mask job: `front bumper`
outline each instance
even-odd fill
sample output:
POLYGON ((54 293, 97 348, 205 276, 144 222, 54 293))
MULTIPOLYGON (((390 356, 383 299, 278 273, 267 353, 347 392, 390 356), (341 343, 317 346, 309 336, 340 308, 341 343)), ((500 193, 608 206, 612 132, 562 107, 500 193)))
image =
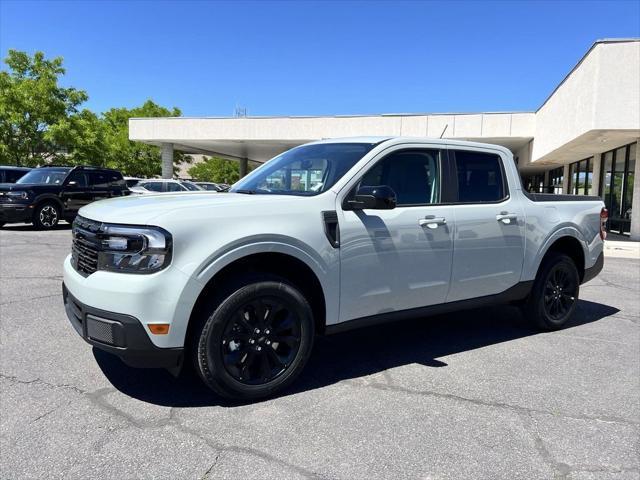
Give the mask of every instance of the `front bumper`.
POLYGON ((88 343, 100 349, 118 356, 129 366, 141 368, 164 368, 171 369, 179 367, 182 362, 183 348, 159 348, 152 343, 141 322, 132 316, 107 311, 87 306, 76 299, 67 289, 63 282, 63 300, 66 313, 72 325, 78 334, 88 343))
POLYGON ((17 223, 30 222, 32 221, 33 209, 29 205, 19 204, 4 204, 0 204, 0 223, 17 223))

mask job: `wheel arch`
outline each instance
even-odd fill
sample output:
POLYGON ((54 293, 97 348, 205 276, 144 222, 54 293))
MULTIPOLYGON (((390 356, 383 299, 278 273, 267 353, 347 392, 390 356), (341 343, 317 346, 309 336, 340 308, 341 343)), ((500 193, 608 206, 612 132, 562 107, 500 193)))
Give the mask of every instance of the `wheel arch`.
POLYGON ((251 252, 226 262, 212 274, 209 276, 198 294, 190 314, 185 339, 185 345, 188 344, 203 312, 210 303, 221 300, 220 293, 225 291, 225 286, 238 281, 244 275, 273 274, 284 278, 296 286, 310 303, 314 317, 315 329, 317 333, 322 333, 326 325, 327 309, 326 292, 317 270, 311 267, 309 263, 290 253, 279 251, 251 252))
POLYGON ((570 227, 566 227, 555 232, 545 243, 538 256, 537 264, 535 269, 536 275, 539 270, 543 260, 547 256, 552 252, 564 254, 568 256, 574 261, 580 277, 581 283, 584 278, 586 266, 586 260, 588 253, 588 249, 585 243, 581 238, 578 231, 574 228, 570 227))

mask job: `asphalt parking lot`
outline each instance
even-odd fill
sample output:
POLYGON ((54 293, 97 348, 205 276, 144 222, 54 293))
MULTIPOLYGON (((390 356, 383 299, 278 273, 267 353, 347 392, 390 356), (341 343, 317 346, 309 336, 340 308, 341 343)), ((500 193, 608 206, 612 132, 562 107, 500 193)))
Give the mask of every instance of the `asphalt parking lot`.
POLYGON ((640 260, 608 258, 602 275, 582 287, 580 305, 571 327, 556 333, 539 333, 528 327, 515 307, 499 307, 388 325, 319 339, 310 363, 296 384, 278 398, 249 405, 227 404, 205 389, 192 374, 175 379, 163 371, 133 369, 83 343, 67 321, 61 301, 61 264, 70 247, 70 227, 47 233, 19 226, 0 229, 0 475, 3 479, 54 478, 264 479, 268 478, 419 479, 639 479, 640 402, 640 260))

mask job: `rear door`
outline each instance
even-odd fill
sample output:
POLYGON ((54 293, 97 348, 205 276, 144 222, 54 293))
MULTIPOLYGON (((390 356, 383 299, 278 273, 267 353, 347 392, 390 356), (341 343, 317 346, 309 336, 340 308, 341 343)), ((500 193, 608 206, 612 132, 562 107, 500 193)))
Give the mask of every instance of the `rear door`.
POLYGON ((524 257, 524 235, 525 221, 523 207, 517 197, 510 194, 502 156, 497 153, 480 149, 450 148, 449 153, 454 181, 452 187, 456 190, 454 211, 455 225, 451 290, 447 298, 448 302, 502 293, 520 281, 524 257))
POLYGON ((109 176, 106 172, 102 171, 92 171, 88 173, 94 201, 111 197, 110 180, 109 176))

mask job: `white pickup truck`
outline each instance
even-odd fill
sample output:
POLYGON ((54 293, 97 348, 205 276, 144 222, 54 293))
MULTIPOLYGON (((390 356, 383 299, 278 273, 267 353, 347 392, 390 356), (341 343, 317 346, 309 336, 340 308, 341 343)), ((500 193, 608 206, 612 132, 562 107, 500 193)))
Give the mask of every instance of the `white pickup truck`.
POLYGON ((598 197, 529 194, 524 191, 510 150, 494 145, 433 139, 368 137, 322 141, 296 147, 272 159, 233 186, 229 192, 132 196, 93 203, 81 209, 73 227, 72 253, 65 259, 63 294, 67 314, 78 333, 91 345, 120 356, 127 365, 142 367, 162 367, 178 373, 185 361, 193 362, 203 381, 220 395, 238 399, 254 399, 270 395, 291 383, 299 375, 312 351, 314 336, 381 322, 500 303, 523 304, 523 314, 541 328, 551 330, 563 327, 574 313, 580 286, 602 270, 606 215, 603 203, 598 197))

